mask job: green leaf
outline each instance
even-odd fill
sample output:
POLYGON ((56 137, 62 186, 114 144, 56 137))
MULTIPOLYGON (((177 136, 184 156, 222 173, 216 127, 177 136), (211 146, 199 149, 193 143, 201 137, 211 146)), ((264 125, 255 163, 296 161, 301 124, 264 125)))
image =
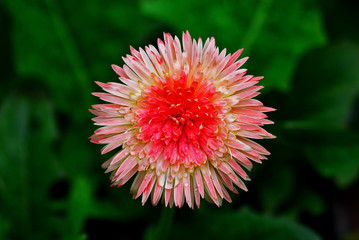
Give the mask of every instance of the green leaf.
POLYGON ((83 122, 88 116, 84 111, 90 106, 92 101, 91 92, 95 87, 94 81, 116 81, 117 77, 111 68, 111 64, 123 64, 122 57, 129 52, 129 45, 138 46, 153 36, 153 31, 157 28, 158 22, 151 20, 138 14, 138 7, 135 2, 131 1, 126 2, 113 0, 104 4, 98 1, 78 1, 76 5, 71 1, 45 0, 40 3, 22 0, 6 0, 5 4, 9 11, 13 27, 12 31, 14 62, 16 73, 20 76, 34 76, 40 79, 40 84, 46 86, 50 91, 55 100, 57 107, 64 112, 71 114, 74 121, 83 122))
POLYGON ((310 161, 314 167, 323 177, 328 178, 332 178, 336 183, 338 187, 343 188, 347 187, 358 179, 359 173, 359 142, 356 142, 350 145, 340 146, 334 145, 330 146, 308 146, 305 151, 310 161))
POLYGON ((358 131, 350 128, 354 125, 353 113, 355 114, 355 104, 359 94, 359 47, 353 44, 343 42, 335 45, 315 50, 304 57, 299 67, 297 78, 295 79, 291 103, 291 108, 295 111, 291 114, 300 120, 287 122, 286 127, 297 132, 297 137, 298 146, 305 149, 304 151, 310 162, 320 175, 326 178, 332 178, 340 188, 345 188, 358 179, 359 165, 359 147, 358 131))
POLYGON ((359 174, 359 133, 357 130, 351 129, 340 128, 334 125, 329 127, 325 121, 322 124, 316 123, 315 119, 307 122, 296 121, 286 125, 287 133, 291 135, 290 141, 306 156, 309 162, 320 175, 325 178, 330 178, 334 180, 338 187, 343 188, 348 187, 358 179, 359 174))
POLYGON ((283 239, 304 240, 319 239, 319 237, 313 232, 305 227, 298 224, 289 219, 283 218, 276 218, 271 216, 259 215, 246 208, 232 215, 223 215, 214 221, 212 221, 215 235, 219 236, 223 233, 225 226, 228 226, 227 231, 229 231, 227 235, 232 239, 236 236, 240 235, 242 239, 273 239, 278 240, 283 239), (217 221, 222 223, 217 225, 217 221))
POLYGON ((0 208, 5 217, 12 220, 10 227, 10 237, 23 239, 31 236, 40 239, 45 239, 49 237, 49 232, 37 230, 46 226, 50 229, 52 228, 45 222, 40 221, 49 218, 48 192, 58 173, 54 156, 51 149, 56 137, 56 125, 54 121, 54 112, 51 104, 46 98, 42 97, 35 98, 19 95, 15 95, 7 98, 1 106, 0 123, 0 146, 0 191, 2 194, 0 208), (22 228, 22 232, 17 230, 22 228))
POLYGON ((359 95, 359 75, 358 71, 359 65, 359 47, 349 43, 343 43, 318 49, 313 51, 303 58, 298 67, 298 73, 294 83, 292 95, 292 109, 295 110, 296 117, 314 125, 331 128, 348 126, 354 105, 355 101, 359 95))
POLYGON ((191 222, 186 221, 183 225, 176 223, 173 226, 174 230, 170 239, 179 239, 183 238, 183 233, 188 233, 190 229, 197 229, 190 234, 186 234, 186 239, 238 239, 247 240, 254 239, 285 240, 289 239, 294 240, 316 240, 320 239, 318 235, 306 227, 297 223, 290 219, 281 217, 276 217, 269 215, 258 214, 247 208, 243 208, 238 211, 226 211, 222 210, 203 211, 191 222))
POLYGON ((293 0, 289 2, 284 0, 236 1, 210 1, 202 0, 198 1, 184 0, 169 1, 163 0, 141 0, 142 11, 146 14, 173 26, 178 34, 182 31, 189 30, 193 37, 203 36, 205 38, 214 36, 220 49, 227 48, 231 52, 243 47, 245 48, 244 56, 249 54, 251 58, 244 67, 249 69, 249 74, 264 75, 267 80, 263 84, 269 88, 285 91, 289 89, 292 76, 299 57, 311 48, 325 44, 326 39, 319 9, 310 1, 293 0))
POLYGON ((94 185, 91 180, 84 177, 78 176, 73 182, 73 186, 72 186, 68 202, 68 221, 70 225, 70 229, 67 229, 71 232, 68 235, 73 237, 78 236, 78 239, 87 239, 83 237, 85 236, 80 237, 84 224, 90 213, 92 209, 93 201, 93 187, 94 185))
POLYGON ((75 45, 67 27, 63 22, 57 10, 53 15, 52 8, 45 4, 40 4, 19 0, 13 1, 6 1, 7 6, 10 11, 14 27, 12 33, 14 52, 15 68, 18 75, 23 76, 34 76, 39 77, 44 84, 49 87, 58 104, 61 109, 69 110, 69 100, 76 89, 81 96, 77 101, 88 100, 89 84, 87 76, 75 45))

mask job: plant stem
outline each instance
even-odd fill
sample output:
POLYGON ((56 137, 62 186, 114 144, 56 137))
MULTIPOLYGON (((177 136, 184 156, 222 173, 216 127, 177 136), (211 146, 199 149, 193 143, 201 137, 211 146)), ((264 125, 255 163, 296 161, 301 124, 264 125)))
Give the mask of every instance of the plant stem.
POLYGON ((146 240, 164 240, 171 239, 169 235, 171 231, 174 216, 175 210, 174 208, 164 207, 163 207, 161 211, 161 214, 158 222, 155 226, 151 226, 145 237, 146 240))
POLYGON ((160 230, 159 233, 159 238, 157 239, 164 239, 162 240, 168 239, 171 228, 173 221, 175 210, 175 208, 164 207, 161 212, 160 220, 158 226, 160 230))

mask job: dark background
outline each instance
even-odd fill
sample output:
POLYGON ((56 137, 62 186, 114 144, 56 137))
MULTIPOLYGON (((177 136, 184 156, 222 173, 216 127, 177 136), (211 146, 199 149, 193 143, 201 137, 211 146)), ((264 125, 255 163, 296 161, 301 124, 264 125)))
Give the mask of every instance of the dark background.
POLYGON ((0 239, 251 239, 329 239, 352 240, 359 239, 359 110, 359 41, 358 1, 267 0, 235 1, 184 0, 180 1, 152 0, 125 1, 65 0, 6 0, 0 2, 0 79, 0 239), (110 68, 111 64, 123 65, 121 57, 129 53, 129 44, 136 48, 152 44, 165 32, 180 36, 187 28, 194 38, 214 36, 220 49, 227 48, 229 53, 245 47, 243 55, 251 57, 244 66, 250 75, 265 76, 261 83, 265 88, 258 98, 266 105, 279 109, 268 116, 276 123, 265 128, 277 136, 275 140, 258 141, 273 154, 262 165, 256 164, 250 174, 252 181, 247 183, 249 193, 231 194, 234 203, 224 203, 221 209, 202 200, 200 209, 191 210, 186 206, 181 209, 165 209, 162 204, 154 207, 149 203, 142 207, 139 200, 133 200, 129 192, 131 181, 121 188, 110 188, 110 181, 100 166, 110 155, 100 156, 100 146, 89 143, 88 137, 95 131, 88 108, 93 104, 101 102, 90 93, 99 90, 94 81, 116 81, 116 75, 110 68))

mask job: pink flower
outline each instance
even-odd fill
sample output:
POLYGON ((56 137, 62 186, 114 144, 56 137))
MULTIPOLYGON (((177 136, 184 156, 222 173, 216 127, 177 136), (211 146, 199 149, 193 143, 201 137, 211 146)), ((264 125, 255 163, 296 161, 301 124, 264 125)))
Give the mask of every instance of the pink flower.
POLYGON ((275 109, 263 106, 261 102, 254 99, 262 87, 256 85, 262 77, 255 77, 246 74, 246 69, 240 69, 248 57, 237 60, 243 49, 227 56, 225 48, 220 54, 213 37, 203 44, 201 38, 197 41, 192 39, 187 31, 182 38, 182 45, 177 37, 173 38, 170 34, 164 34, 164 42, 158 38, 158 50, 152 45, 138 51, 131 47, 131 54, 123 58, 125 64, 122 68, 116 65, 112 66, 122 83, 97 83, 106 93, 94 93, 94 95, 109 103, 96 105, 90 110, 95 116, 95 125, 103 126, 95 131, 91 139, 92 143, 107 144, 102 150, 102 155, 117 148, 118 152, 103 165, 111 175, 113 186, 123 186, 131 177, 136 176, 131 188, 131 193, 137 198, 142 195, 142 205, 151 196, 151 203, 156 206, 162 196, 165 205, 182 207, 185 200, 189 207, 194 208, 194 202, 200 207, 200 198, 204 198, 220 206, 223 199, 232 202, 227 189, 238 193, 234 185, 246 191, 246 187, 242 180, 250 180, 244 168, 249 170, 253 167, 250 160, 261 163, 270 153, 261 146, 250 139, 274 138, 261 127, 265 124, 272 124, 264 113, 275 109))

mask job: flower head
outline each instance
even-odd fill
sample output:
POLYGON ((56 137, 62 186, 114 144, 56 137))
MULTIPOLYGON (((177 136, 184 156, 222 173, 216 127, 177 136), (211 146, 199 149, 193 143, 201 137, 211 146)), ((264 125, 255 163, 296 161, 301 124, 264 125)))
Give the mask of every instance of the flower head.
POLYGON ((273 138, 274 136, 263 129, 262 125, 272 123, 263 112, 271 111, 275 109, 263 106, 261 102, 254 99, 262 87, 256 85, 262 77, 255 77, 246 74, 246 69, 240 69, 248 57, 237 60, 243 49, 239 50, 232 55, 226 54, 226 50, 221 51, 216 47, 214 38, 209 39, 203 44, 201 39, 191 40, 190 33, 183 33, 182 46, 178 38, 164 33, 164 42, 158 38, 158 50, 152 45, 138 51, 131 47, 131 54, 123 58, 125 64, 122 68, 116 65, 112 66, 122 83, 97 83, 106 93, 94 93, 94 95, 109 103, 96 105, 90 110, 95 116, 95 125, 101 126, 91 138, 92 143, 107 144, 102 150, 102 154, 118 148, 118 152, 103 165, 111 175, 113 186, 121 186, 136 174, 130 191, 137 198, 142 195, 143 205, 151 195, 151 201, 154 206, 162 198, 166 205, 181 207, 185 202, 192 208, 200 205, 200 198, 204 198, 220 206, 223 199, 232 202, 227 189, 238 193, 234 185, 246 191, 246 187, 242 180, 250 180, 243 167, 249 170, 253 167, 250 160, 260 163, 270 153, 251 139, 273 138))

